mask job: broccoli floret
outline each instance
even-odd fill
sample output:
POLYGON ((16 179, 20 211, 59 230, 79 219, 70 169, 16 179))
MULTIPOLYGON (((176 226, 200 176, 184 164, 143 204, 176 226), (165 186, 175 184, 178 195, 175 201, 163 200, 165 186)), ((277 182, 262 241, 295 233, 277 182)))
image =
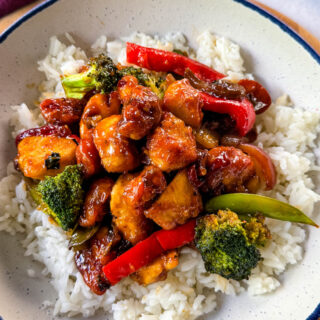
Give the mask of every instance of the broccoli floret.
POLYGON ((266 227, 261 223, 256 220, 251 223, 239 219, 236 213, 228 210, 219 210, 217 215, 211 214, 198 219, 196 229, 195 243, 205 263, 205 267, 208 272, 218 274, 228 279, 230 278, 237 280, 247 279, 250 275, 252 270, 258 263, 261 258, 257 245, 263 238, 262 234, 266 234, 266 227), (261 236, 258 228, 263 226, 261 236), (250 228, 245 228, 248 223, 250 228))
POLYGON ((71 165, 66 167, 63 172, 53 177, 47 177, 43 180, 31 191, 31 195, 40 206, 43 211, 51 216, 63 230, 67 230, 73 228, 79 215, 82 204, 83 204, 84 192, 82 188, 83 176, 79 166, 75 165, 71 165))
POLYGON ((244 225, 249 242, 257 246, 264 246, 267 240, 271 238, 271 234, 268 228, 264 223, 265 222, 265 218, 263 215, 259 214, 258 215, 254 217, 250 217, 250 219, 244 225))
POLYGON ((88 70, 80 73, 67 76, 64 76, 61 81, 63 87, 66 95, 69 98, 73 98, 82 99, 86 93, 94 89, 100 92, 105 93, 112 92, 110 91, 114 90, 120 78, 117 68, 113 62, 112 59, 102 54, 97 57, 92 58, 89 62, 88 70))
POLYGON ((141 68, 140 68, 129 66, 131 67, 126 67, 120 70, 119 71, 119 72, 123 78, 123 76, 131 75, 137 78, 139 82, 139 84, 144 85, 145 85, 146 82, 148 78, 146 72, 145 74, 141 68))
POLYGON ((166 86, 165 78, 154 72, 145 72, 140 68, 132 67, 128 67, 118 70, 112 59, 102 54, 97 57, 90 59, 87 70, 76 74, 64 76, 61 81, 63 87, 66 95, 69 98, 73 98, 82 99, 85 95, 87 93, 93 90, 104 93, 108 93, 115 89, 116 86, 121 77, 128 75, 132 75, 136 77, 141 85, 149 87, 154 92, 161 98, 163 97, 166 86))
POLYGON ((121 69, 119 72, 122 76, 131 75, 137 78, 140 84, 144 86, 148 87, 156 94, 157 94, 160 99, 163 98, 165 90, 166 90, 166 79, 163 77, 158 74, 160 73, 150 72, 144 72, 141 68, 133 67, 128 67, 121 69))

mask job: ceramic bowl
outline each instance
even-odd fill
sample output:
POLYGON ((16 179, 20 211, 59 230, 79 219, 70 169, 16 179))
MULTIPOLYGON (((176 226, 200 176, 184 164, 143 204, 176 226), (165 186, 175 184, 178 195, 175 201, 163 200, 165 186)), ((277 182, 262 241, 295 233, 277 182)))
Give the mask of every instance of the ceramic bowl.
MULTIPOLYGON (((14 157, 15 151, 8 124, 10 110, 8 106, 24 102, 31 104, 36 99, 38 94, 35 86, 43 77, 37 70, 37 61, 46 55, 49 37, 53 35, 62 35, 66 32, 72 33, 83 48, 88 47, 94 39, 103 34, 113 38, 126 35, 136 30, 152 34, 164 34, 169 31, 182 31, 188 38, 192 46, 199 33, 208 29, 217 34, 222 35, 238 43, 241 47, 247 69, 255 75, 270 91, 273 99, 285 92, 289 93, 295 104, 303 107, 319 109, 320 103, 320 58, 305 42, 274 18, 245 1, 223 0, 153 0, 61 0, 47 2, 30 13, 16 24, 1 37, 0 54, 0 100, 2 112, 0 120, 0 174, 4 176, 7 163, 14 157)), ((236 297, 225 297, 217 312, 212 315, 208 315, 206 319, 291 319, 305 319, 320 301, 320 285, 319 268, 320 254, 319 231, 314 228, 309 228, 310 232, 305 247, 305 253, 302 262, 288 269, 281 277, 282 286, 274 293, 256 297, 249 297, 246 293, 236 297)), ((28 278, 26 271, 30 267, 40 272, 41 267, 23 254, 23 250, 19 245, 16 237, 12 237, 5 233, 0 233, 0 314, 5 320, 36 319, 52 319, 51 313, 40 308, 42 300, 55 300, 55 294, 47 279, 39 278, 28 278)), ((101 315, 91 319, 103 319, 101 315)))

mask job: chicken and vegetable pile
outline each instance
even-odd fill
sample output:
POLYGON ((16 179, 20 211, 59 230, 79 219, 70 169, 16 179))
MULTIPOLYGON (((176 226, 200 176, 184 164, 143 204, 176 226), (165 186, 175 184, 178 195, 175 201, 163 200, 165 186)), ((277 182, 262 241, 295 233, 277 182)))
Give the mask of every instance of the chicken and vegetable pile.
POLYGON ((278 207, 276 200, 254 195, 260 188, 272 189, 276 182, 276 174, 271 160, 265 152, 252 144, 257 136, 254 126, 256 113, 263 113, 272 102, 268 93, 258 82, 246 79, 235 83, 223 79, 225 76, 179 53, 151 49, 127 43, 127 60, 132 66, 115 65, 111 59, 103 55, 94 58, 76 74, 61 76, 66 98, 48 99, 41 102, 40 108, 47 125, 22 132, 16 138, 17 152, 16 167, 24 176, 31 195, 42 210, 70 236, 69 246, 75 251, 75 263, 84 280, 94 293, 103 294, 107 288, 127 276, 144 285, 165 279, 168 271, 179 264, 179 247, 189 245, 201 253, 207 271, 238 280, 247 278, 261 258, 259 248, 272 238, 265 222, 265 217, 315 224, 294 207, 278 207))

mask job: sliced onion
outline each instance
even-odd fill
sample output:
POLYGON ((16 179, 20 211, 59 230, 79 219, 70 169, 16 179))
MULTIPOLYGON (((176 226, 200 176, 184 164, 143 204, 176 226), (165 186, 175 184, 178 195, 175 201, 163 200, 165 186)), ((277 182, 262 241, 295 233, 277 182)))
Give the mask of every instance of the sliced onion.
POLYGON ((256 81, 247 79, 243 79, 238 82, 239 85, 243 86, 246 92, 246 94, 250 101, 253 103, 256 114, 258 114, 262 113, 268 109, 271 103, 271 98, 268 92, 261 84, 256 81))
POLYGON ((276 183, 276 172, 273 164, 271 159, 268 154, 267 154, 260 148, 256 146, 249 144, 241 144, 237 147, 240 149, 251 157, 254 163, 257 175, 259 176, 260 180, 265 183, 265 190, 272 190, 276 183))

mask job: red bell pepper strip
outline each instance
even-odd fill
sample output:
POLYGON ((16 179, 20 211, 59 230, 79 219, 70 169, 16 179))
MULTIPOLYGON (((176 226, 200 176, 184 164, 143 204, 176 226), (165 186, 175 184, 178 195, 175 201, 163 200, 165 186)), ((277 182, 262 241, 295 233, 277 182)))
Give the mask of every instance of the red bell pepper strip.
POLYGON ((163 253, 165 251, 180 247, 194 240, 196 220, 190 220, 189 222, 172 230, 161 230, 151 235, 151 236, 140 242, 120 256, 103 267, 103 271, 110 284, 113 285, 119 282, 123 278, 128 276, 136 271, 140 268, 148 264, 163 253))
POLYGON ((151 48, 144 47, 133 43, 127 42, 126 48, 127 58, 127 62, 131 63, 150 70, 161 72, 173 72, 183 77, 187 68, 189 68, 199 79, 210 82, 215 81, 221 79, 226 76, 209 67, 201 63, 184 56, 177 53, 151 48))
POLYGON ((195 232, 196 220, 194 219, 183 225, 171 230, 161 230, 155 233, 154 234, 164 251, 171 250, 185 245, 189 243, 194 240, 195 232))
POLYGON ((224 98, 217 98, 201 91, 201 97, 203 104, 203 109, 206 110, 219 113, 225 113, 230 115, 232 119, 236 121, 236 127, 238 131, 241 136, 245 136, 252 128, 255 122, 255 112, 254 108, 252 104, 249 100, 245 99, 240 101, 223 99, 224 98))
POLYGON ((113 285, 120 281, 123 278, 128 276, 133 273, 140 268, 146 265, 162 254, 164 251, 154 234, 151 236, 135 245, 135 246, 124 253, 103 267, 103 271, 110 284, 113 285))
MULTIPOLYGON (((193 74, 199 79, 203 81, 210 82, 217 81, 227 76, 197 61, 176 53, 163 50, 145 47, 133 43, 127 42, 126 48, 127 62, 131 63, 150 70, 161 72, 173 72, 181 76, 185 76, 186 69, 190 69, 193 74)), ((253 80, 245 79, 241 79, 238 83, 243 86, 249 99, 251 100, 254 105, 255 110, 257 114, 264 112, 271 104, 271 99, 269 94, 265 88, 259 83, 253 80)))

